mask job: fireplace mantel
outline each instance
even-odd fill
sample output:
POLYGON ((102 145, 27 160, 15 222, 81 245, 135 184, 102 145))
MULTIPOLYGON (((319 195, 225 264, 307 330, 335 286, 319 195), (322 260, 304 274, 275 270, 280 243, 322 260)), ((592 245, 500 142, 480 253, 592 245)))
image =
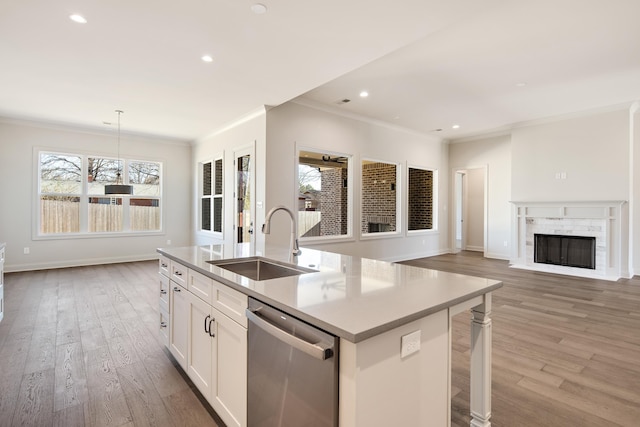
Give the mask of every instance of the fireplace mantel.
POLYGON ((626 207, 626 201, 512 201, 512 234, 513 238, 511 263, 512 267, 562 274, 613 280, 629 276, 626 245, 628 237, 628 225, 626 207), (533 249, 533 237, 535 233, 596 237, 596 270, 537 263, 534 262, 533 249))

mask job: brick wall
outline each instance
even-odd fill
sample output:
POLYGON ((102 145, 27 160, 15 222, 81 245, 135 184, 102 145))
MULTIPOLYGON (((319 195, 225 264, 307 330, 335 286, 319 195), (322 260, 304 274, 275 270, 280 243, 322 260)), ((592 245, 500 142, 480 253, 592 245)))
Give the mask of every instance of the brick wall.
POLYGON ((321 170, 321 182, 320 205, 322 214, 321 218, 320 235, 324 236, 331 235, 343 235, 347 234, 348 219, 347 216, 347 189, 343 184, 347 179, 347 169, 339 168, 329 168, 321 170))
POLYGON ((408 230, 420 230, 433 228, 433 171, 413 168, 409 168, 408 175, 409 186, 408 191, 408 230))
POLYGON ((384 163, 363 163, 362 168, 362 214, 361 231, 368 234, 369 222, 376 223, 388 224, 388 231, 396 231, 396 165, 384 163))

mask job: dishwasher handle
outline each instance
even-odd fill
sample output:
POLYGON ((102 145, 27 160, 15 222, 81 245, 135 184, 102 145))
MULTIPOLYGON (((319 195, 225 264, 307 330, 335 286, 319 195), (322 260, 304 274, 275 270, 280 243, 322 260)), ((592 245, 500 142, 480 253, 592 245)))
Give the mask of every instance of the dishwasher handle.
POLYGON ((246 315, 249 321, 250 321, 271 335, 283 342, 288 344, 297 349, 315 358, 322 360, 330 359, 334 354, 333 345, 325 342, 311 343, 295 336, 281 329, 258 314, 258 310, 254 311, 246 308, 246 315))

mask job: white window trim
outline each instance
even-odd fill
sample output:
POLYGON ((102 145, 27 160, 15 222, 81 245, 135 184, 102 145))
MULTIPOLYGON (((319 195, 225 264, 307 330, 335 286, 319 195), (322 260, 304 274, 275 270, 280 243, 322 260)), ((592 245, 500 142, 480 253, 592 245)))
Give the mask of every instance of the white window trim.
POLYGON ((96 157, 108 159, 118 159, 112 155, 105 155, 95 151, 88 151, 73 149, 41 147, 34 147, 32 155, 33 168, 32 205, 32 240, 53 240, 124 237, 161 235, 165 235, 164 224, 164 185, 163 162, 155 159, 133 158, 120 158, 123 162, 123 171, 126 171, 130 162, 151 162, 159 164, 160 176, 160 196, 130 195, 117 196, 123 198, 123 230, 114 232, 88 232, 88 209, 86 209, 89 197, 106 197, 103 195, 88 195, 88 184, 86 179, 81 180, 81 194, 69 194, 71 197, 80 197, 80 231, 73 233, 50 233, 44 234, 40 233, 41 213, 40 208, 40 180, 41 176, 40 153, 47 153, 67 155, 82 157, 82 171, 86 169, 88 157, 96 157), (143 231, 139 230, 133 231, 129 230, 129 202, 131 198, 138 199, 158 199, 160 210, 160 230, 143 231))

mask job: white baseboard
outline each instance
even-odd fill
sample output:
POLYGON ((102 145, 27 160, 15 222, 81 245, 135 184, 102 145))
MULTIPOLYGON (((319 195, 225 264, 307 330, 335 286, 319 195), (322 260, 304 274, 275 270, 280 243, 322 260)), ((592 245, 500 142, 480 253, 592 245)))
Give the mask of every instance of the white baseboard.
POLYGON ((158 259, 158 254, 154 252, 151 254, 144 254, 121 257, 93 258, 89 259, 76 259, 65 261, 60 261, 41 263, 13 264, 5 264, 5 273, 29 271, 40 270, 75 267, 94 265, 109 264, 142 261, 154 260, 158 259))

